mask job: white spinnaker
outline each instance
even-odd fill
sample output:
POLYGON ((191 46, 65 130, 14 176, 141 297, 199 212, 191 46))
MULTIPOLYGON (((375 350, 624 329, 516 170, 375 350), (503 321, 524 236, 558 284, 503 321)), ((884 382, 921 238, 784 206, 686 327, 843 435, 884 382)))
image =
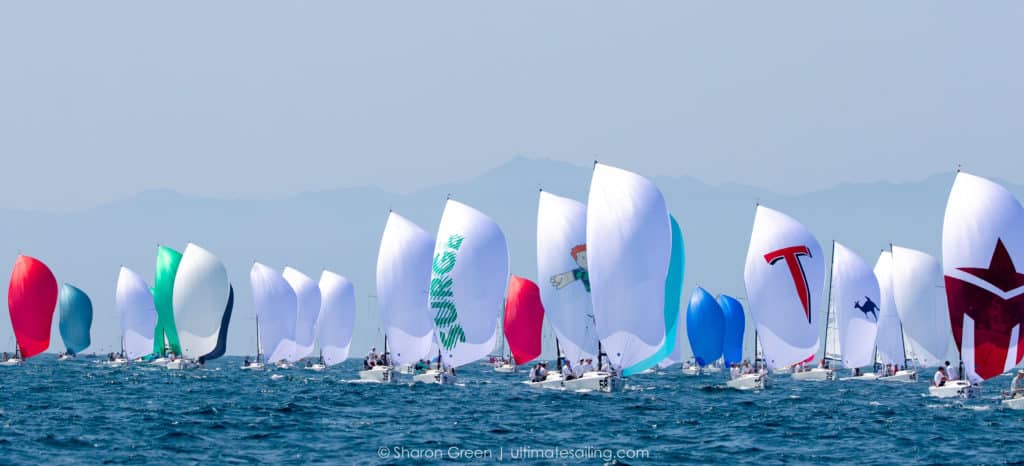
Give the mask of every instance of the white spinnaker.
POLYGON ((326 269, 321 276, 319 286, 322 298, 319 325, 319 343, 326 365, 330 366, 343 362, 348 358, 355 322, 356 301, 354 287, 348 279, 326 269))
POLYGON ((434 313, 435 335, 445 364, 450 367, 458 367, 486 356, 492 351, 498 338, 497 324, 504 307, 504 299, 509 276, 509 258, 506 238, 497 224, 487 216, 473 208, 449 198, 446 204, 436 239, 431 277, 431 289, 428 299, 434 313))
POLYGON ((960 336, 960 349, 966 375, 971 381, 978 382, 997 376, 1020 363, 1021 315, 1024 311, 1024 239, 1024 210, 1016 198, 1003 187, 987 179, 961 172, 957 174, 948 199, 943 223, 942 262, 952 334, 960 336))
POLYGON ((125 352, 128 359, 135 359, 152 353, 154 332, 157 317, 153 295, 149 287, 143 279, 133 271, 125 267, 121 267, 118 279, 115 298, 116 306, 120 315, 121 332, 125 352))
POLYGON ((317 322, 321 306, 321 294, 316 282, 302 272, 290 267, 285 267, 282 275, 295 292, 298 304, 293 338, 294 350, 288 361, 295 362, 310 355, 314 347, 315 342, 317 322))
POLYGON ((933 257, 920 251, 901 247, 892 246, 892 275, 893 297, 897 311, 903 324, 903 330, 906 346, 915 359, 919 367, 936 367, 943 364, 947 353, 951 333, 949 316, 944 306, 938 306, 936 296, 944 294, 941 284, 942 276, 939 262, 933 257))
POLYGON ((411 364, 428 357, 433 339, 433 315, 428 303, 424 300, 430 284, 434 239, 430 234, 412 222, 391 211, 382 236, 378 257, 376 273, 377 299, 382 325, 388 337, 389 352, 394 365, 411 364))
POLYGON ((876 338, 880 304, 882 300, 877 279, 871 269, 861 257, 840 243, 836 242, 832 270, 832 287, 831 292, 833 311, 837 318, 839 342, 842 348, 842 364, 849 369, 872 365, 876 338))
POLYGON ((298 300, 294 290, 279 271, 255 261, 250 271, 250 279, 259 331, 259 343, 265 353, 266 361, 273 362, 294 360, 292 356, 295 351, 294 337, 298 300))
POLYGON ((537 245, 538 283, 546 317, 551 324, 562 352, 571 361, 576 362, 582 358, 596 358, 598 341, 596 331, 587 273, 586 229, 587 215, 586 207, 581 202, 541 191, 539 197, 537 227, 537 245))
POLYGON ((902 329, 893 294, 892 281, 892 255, 890 251, 883 251, 877 260, 873 272, 879 285, 880 294, 879 309, 879 314, 875 344, 879 361, 884 364, 897 364, 904 365, 906 356, 902 329))
POLYGON ((196 359, 209 353, 216 348, 221 323, 230 293, 230 285, 225 267, 217 257, 208 251, 190 242, 184 251, 176 273, 172 296, 174 319, 178 334, 183 356, 190 359, 196 359))
POLYGON ((772 369, 800 363, 818 351, 820 342, 819 332, 822 325, 817 298, 822 296, 824 277, 824 261, 819 243, 804 226, 789 216, 763 206, 757 206, 744 274, 750 312, 755 323, 767 365, 772 369))
POLYGON ((672 234, 668 211, 662 194, 652 182, 634 173, 595 162, 588 200, 586 232, 592 303, 598 336, 613 368, 625 369, 654 355, 665 344, 666 332, 664 309, 665 285, 671 252, 672 234))

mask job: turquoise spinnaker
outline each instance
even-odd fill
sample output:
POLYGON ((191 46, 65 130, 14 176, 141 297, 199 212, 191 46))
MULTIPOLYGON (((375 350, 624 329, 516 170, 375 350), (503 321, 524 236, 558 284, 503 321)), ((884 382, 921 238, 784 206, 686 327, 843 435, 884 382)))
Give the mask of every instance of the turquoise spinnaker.
POLYGON ((93 315, 93 310, 90 298, 81 290, 65 282, 61 288, 58 301, 60 315, 59 322, 59 331, 68 353, 73 354, 81 352, 91 344, 90 331, 93 315))
POLYGON ((664 315, 666 334, 663 346, 651 356, 623 370, 623 376, 628 376, 642 372, 655 366, 673 353, 678 339, 678 328, 685 261, 685 247, 681 230, 674 216, 670 216, 672 239, 669 267, 665 283, 664 315))
POLYGON ((745 317, 743 308, 740 302, 736 298, 723 294, 718 297, 718 303, 722 310, 725 320, 725 326, 723 346, 723 355, 726 367, 731 367, 732 364, 738 364, 742 362, 743 348, 743 338, 745 330, 745 317))

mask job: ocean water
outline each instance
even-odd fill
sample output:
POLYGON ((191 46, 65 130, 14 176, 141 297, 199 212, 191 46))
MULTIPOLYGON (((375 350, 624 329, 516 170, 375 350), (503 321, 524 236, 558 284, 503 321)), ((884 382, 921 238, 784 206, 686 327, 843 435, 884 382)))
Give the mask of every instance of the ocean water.
POLYGON ((629 379, 625 393, 579 393, 533 390, 520 383, 526 373, 499 374, 480 364, 461 369, 457 386, 356 383, 359 362, 353 360, 320 374, 301 370, 249 372, 239 370, 240 357, 212 361, 206 369, 178 372, 152 367, 104 368, 87 359, 58 363, 52 355, 42 355, 19 367, 0 367, 0 464, 196 463, 207 464, 239 463, 416 464, 440 462, 546 464, 658 464, 763 462, 809 464, 999 463, 1024 461, 1024 412, 999 409, 995 396, 1010 383, 1007 376, 986 383, 983 400, 965 403, 926 398, 927 381, 908 384, 869 382, 795 382, 777 375, 768 391, 746 394, 724 389, 722 377, 684 377, 677 367, 629 379))

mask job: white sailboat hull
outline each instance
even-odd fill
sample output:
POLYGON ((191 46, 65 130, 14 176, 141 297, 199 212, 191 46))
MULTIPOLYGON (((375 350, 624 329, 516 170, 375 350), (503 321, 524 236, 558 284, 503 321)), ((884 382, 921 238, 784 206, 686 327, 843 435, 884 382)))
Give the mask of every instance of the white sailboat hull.
POLYGON ((609 393, 622 391, 624 388, 624 380, 620 377, 616 377, 607 372, 601 371, 592 371, 584 374, 581 377, 569 380, 564 380, 559 373, 549 373, 546 379, 541 382, 523 382, 532 387, 539 388, 560 389, 572 391, 592 391, 609 393))
POLYGON ((683 374, 688 376, 692 376, 721 373, 721 368, 714 366, 707 366, 702 369, 698 366, 695 365, 691 366, 685 366, 682 370, 683 374))
POLYGON ((1024 397, 1018 397, 1016 398, 1011 398, 1002 400, 1001 404, 1004 408, 1016 410, 1020 410, 1024 409, 1024 397))
POLYGON ((169 358, 164 357, 160 357, 155 359, 150 362, 150 365, 158 366, 162 367, 166 366, 168 362, 170 362, 169 358))
POLYGON ((875 373, 864 373, 858 376, 843 377, 838 380, 842 381, 874 381, 879 379, 879 375, 875 373))
POLYGON ((752 390, 764 390, 767 384, 767 377, 762 374, 743 374, 738 377, 728 380, 726 384, 730 388, 743 391, 752 390))
POLYGON ((198 367, 198 364, 192 361, 187 360, 183 359, 175 359, 177 360, 167 362, 166 367, 169 370, 183 370, 194 369, 198 367))
POLYGON ((63 361, 72 360, 76 358, 73 355, 65 354, 64 354, 60 356, 59 355, 58 361, 63 361))
POLYGON ((7 360, 0 362, 0 366, 16 366, 21 365, 23 361, 21 359, 17 358, 11 358, 7 360))
POLYGON ((969 398, 973 397, 976 391, 970 384, 970 383, 964 380, 956 380, 954 381, 949 381, 944 385, 940 387, 932 386, 929 387, 929 395, 939 398, 969 398))
POLYGON ((248 365, 244 365, 239 368, 242 370, 252 370, 257 371, 266 369, 264 363, 260 362, 250 362, 250 364, 248 365))
POLYGON ((305 367, 305 370, 308 370, 316 372, 321 372, 325 370, 326 370, 327 366, 324 364, 317 363, 309 366, 305 367))
POLYGON ((835 380, 835 370, 820 368, 812 368, 812 369, 799 372, 795 372, 791 375, 792 379, 802 381, 830 381, 835 380))
POLYGON ((359 376, 360 380, 375 381, 375 382, 386 383, 391 382, 394 380, 392 368, 387 366, 375 366, 368 370, 359 371, 359 376))
POLYGON ((494 367, 494 371, 500 373, 513 373, 517 372, 517 366, 510 364, 503 364, 494 367))
POLYGON ((529 380, 522 383, 534 388, 563 389, 563 380, 561 374, 557 372, 550 372, 543 381, 535 382, 529 380))
POLYGON ((457 377, 452 375, 443 373, 437 369, 433 369, 425 372, 425 373, 414 375, 413 379, 414 383, 438 384, 445 385, 455 384, 457 381, 457 377))
POLYGON ((897 372, 894 375, 890 376, 879 377, 878 380, 883 381, 908 383, 917 381, 917 375, 916 371, 912 370, 902 370, 897 372))

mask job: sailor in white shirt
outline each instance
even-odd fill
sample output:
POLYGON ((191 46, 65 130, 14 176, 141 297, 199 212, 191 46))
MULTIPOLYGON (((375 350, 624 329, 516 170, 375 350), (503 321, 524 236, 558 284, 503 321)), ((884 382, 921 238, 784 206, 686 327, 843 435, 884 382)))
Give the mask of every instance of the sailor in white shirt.
POLYGON ((948 379, 946 373, 945 367, 940 367, 936 372, 933 379, 933 386, 939 387, 944 386, 948 379))
POLYGON ((576 378, 573 372, 569 359, 565 360, 562 368, 562 372, 563 380, 571 380, 576 378))
POLYGON ((949 361, 945 361, 944 365, 946 370, 947 380, 959 380, 959 375, 956 368, 952 367, 949 361))

